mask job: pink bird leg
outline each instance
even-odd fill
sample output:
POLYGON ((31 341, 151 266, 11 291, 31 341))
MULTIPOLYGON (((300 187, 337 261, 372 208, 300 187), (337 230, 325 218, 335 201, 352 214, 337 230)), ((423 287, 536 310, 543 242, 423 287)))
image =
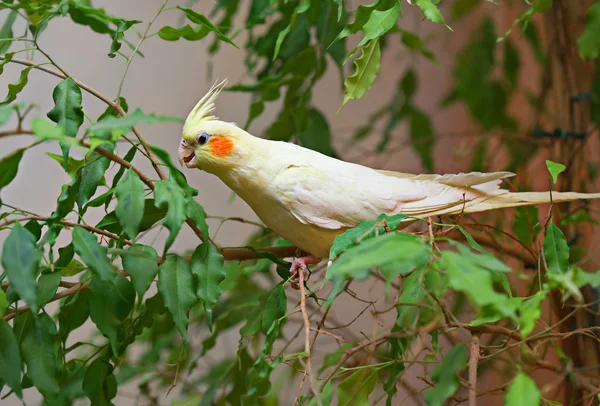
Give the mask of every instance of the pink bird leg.
POLYGON ((308 271, 307 265, 318 264, 322 260, 319 258, 317 258, 311 255, 312 256, 307 256, 298 258, 293 261, 289 271, 290 275, 294 277, 291 282, 293 288, 297 290, 299 289, 299 282, 298 269, 306 276, 308 271))

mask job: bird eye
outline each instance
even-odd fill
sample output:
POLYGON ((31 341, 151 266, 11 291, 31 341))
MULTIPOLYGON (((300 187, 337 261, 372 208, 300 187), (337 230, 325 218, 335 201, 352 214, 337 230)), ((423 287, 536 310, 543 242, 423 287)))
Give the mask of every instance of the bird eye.
POLYGON ((206 143, 210 137, 207 133, 202 132, 202 133, 199 134, 197 138, 197 142, 199 145, 203 145, 206 144, 206 143))

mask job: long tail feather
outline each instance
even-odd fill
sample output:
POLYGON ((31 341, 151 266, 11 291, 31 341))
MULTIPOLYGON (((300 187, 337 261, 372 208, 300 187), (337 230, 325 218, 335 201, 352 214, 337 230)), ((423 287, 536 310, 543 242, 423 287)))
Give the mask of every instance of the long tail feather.
POLYGON ((511 193, 509 192, 473 200, 457 205, 439 210, 433 213, 427 213, 427 216, 446 214, 473 213, 505 208, 536 205, 543 204, 565 202, 579 200, 596 199, 600 199, 600 193, 594 193, 590 194, 571 192, 553 192, 551 197, 549 192, 523 192, 511 193))

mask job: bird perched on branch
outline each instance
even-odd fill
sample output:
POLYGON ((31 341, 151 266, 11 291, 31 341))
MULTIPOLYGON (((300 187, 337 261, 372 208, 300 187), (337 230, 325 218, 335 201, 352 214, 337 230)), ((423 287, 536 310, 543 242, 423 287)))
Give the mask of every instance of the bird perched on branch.
MULTIPOLYGON (((212 115, 216 98, 227 82, 223 81, 213 86, 191 111, 185 122, 179 152, 179 161, 189 168, 196 168, 216 175, 252 208, 264 224, 295 245, 312 255, 294 260, 290 269, 291 275, 327 257, 334 238, 349 228, 357 226, 360 221, 376 219, 381 213, 391 215, 401 213, 415 217, 428 217, 446 214, 472 213, 504 208, 549 203, 551 194, 544 192, 528 192, 512 193, 500 187, 501 180, 515 175, 509 172, 482 173, 478 172, 441 175, 418 175, 378 170, 339 160, 291 143, 261 139, 250 134, 232 123, 224 122, 212 115)), ((600 194, 568 193, 552 192, 552 200, 556 202, 600 198, 600 194)))

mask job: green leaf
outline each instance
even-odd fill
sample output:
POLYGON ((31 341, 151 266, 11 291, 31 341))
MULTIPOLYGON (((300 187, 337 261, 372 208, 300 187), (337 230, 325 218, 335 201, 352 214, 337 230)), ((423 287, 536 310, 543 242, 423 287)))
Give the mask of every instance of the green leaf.
MULTIPOLYGON (((15 10, 11 10, 5 20, 0 31, 0 39, 4 40, 13 38, 13 34, 12 27, 15 21, 18 14, 15 10)), ((0 42, 0 54, 5 54, 9 49, 11 45, 11 41, 0 42)))
POLYGON ((411 234, 395 232, 391 232, 368 240, 349 249, 327 269, 327 278, 336 280, 351 278, 359 280, 365 279, 375 266, 384 276, 389 287, 392 280, 399 275, 406 274, 417 268, 423 267, 429 262, 431 254, 431 248, 418 236, 411 234))
POLYGON ((429 116, 413 107, 411 110, 410 123, 410 138, 413 148, 418 154, 425 169, 431 173, 434 169, 433 151, 435 140, 435 134, 429 116))
MULTIPOLYGON (((90 198, 94 195, 103 177, 111 162, 110 160, 94 151, 89 151, 86 155, 84 165, 79 172, 81 180, 80 186, 77 195, 76 200, 79 207, 83 208, 85 204, 89 202, 90 198)), ((110 143, 105 143, 100 146, 110 152, 114 151, 114 145, 110 143)))
POLYGON ((519 325, 521 334, 525 337, 533 331, 536 322, 540 319, 542 312, 541 305, 546 297, 546 291, 539 291, 530 298, 524 301, 520 307, 519 316, 519 325))
POLYGON ((536 384, 535 381, 523 372, 519 372, 515 378, 511 383, 506 394, 505 403, 506 406, 539 406, 541 398, 541 393, 536 384))
POLYGON ((177 185, 172 182, 164 180, 159 180, 155 185, 154 194, 156 207, 162 209, 167 208, 167 213, 163 222, 164 226, 168 228, 170 232, 165 245, 165 251, 167 251, 174 241, 183 223, 186 219, 186 212, 187 200, 182 191, 177 185))
MULTIPOLYGON (((157 222, 163 219, 167 213, 167 209, 156 208, 154 199, 146 199, 144 203, 144 214, 138 231, 141 232, 148 230, 157 222)), ((112 232, 119 235, 122 231, 122 227, 114 211, 107 214, 97 225, 97 228, 112 232)))
POLYGON ((518 84, 518 77, 520 65, 520 56, 518 51, 510 40, 506 40, 504 46, 504 73, 510 84, 512 89, 516 88, 518 84))
POLYGON ((363 46, 369 41, 381 37, 393 28, 401 14, 401 7, 399 1, 383 1, 380 6, 379 6, 370 13, 369 18, 362 28, 364 32, 364 36, 358 46, 363 46), (390 8, 384 8, 390 5, 390 8))
POLYGON ((338 406, 369 405, 369 395, 374 389, 376 385, 378 377, 378 369, 374 368, 363 368, 358 370, 342 381, 337 388, 338 402, 338 406))
POLYGON ((452 19, 459 19, 471 13, 481 2, 478 0, 457 0, 452 7, 452 19))
POLYGON ((133 239, 137 236, 139 227, 144 215, 144 202, 145 198, 144 189, 144 185, 135 171, 129 169, 122 180, 117 186, 115 192, 117 199, 117 204, 115 209, 115 213, 121 224, 125 233, 127 234, 129 238, 133 239))
POLYGON ((186 209, 187 216, 198 228, 204 237, 209 237, 209 232, 208 225, 206 221, 207 214, 203 207, 193 199, 189 199, 186 209))
POLYGON ((195 189, 188 185, 185 175, 179 170, 177 168, 173 162, 169 153, 162 149, 155 146, 150 146, 151 150, 155 153, 160 160, 166 164, 169 169, 169 180, 173 181, 183 190, 185 195, 193 197, 198 195, 198 190, 195 189))
POLYGON ((17 81, 8 85, 8 93, 6 97, 3 101, 0 101, 0 105, 3 105, 11 103, 16 100, 17 96, 23 89, 27 85, 28 81, 28 76, 29 72, 33 67, 27 67, 21 71, 19 78, 17 81))
POLYGON ((458 372, 466 367, 467 357, 467 352, 463 344, 458 344, 449 351, 445 356, 439 366, 434 369, 431 374, 431 380, 436 383, 436 386, 425 391, 424 398, 428 406, 440 406, 444 405, 446 400, 455 393, 459 388, 458 372))
POLYGON ((37 247, 35 237, 26 229, 17 222, 3 244, 2 265, 11 284, 11 287, 29 306, 34 315, 38 313, 38 301, 36 285, 36 281, 39 271, 39 265, 41 257, 40 251, 37 247))
POLYGON ((56 327, 50 316, 45 313, 41 313, 37 318, 37 324, 30 320, 26 323, 20 343, 21 353, 27 367, 27 374, 35 386, 44 397, 48 404, 56 404, 52 401, 58 394, 60 390, 59 381, 59 365, 56 356, 54 337, 57 335, 56 327))
POLYGON ((24 150, 20 149, 7 156, 3 157, 0 161, 0 190, 14 180, 17 174, 18 170, 19 164, 23 156, 24 150))
POLYGON ((8 307, 9 303, 5 293, 3 289, 0 289, 0 318, 2 318, 5 314, 6 310, 8 307))
POLYGON ((187 24, 180 28, 176 28, 169 26, 163 26, 157 33, 160 38, 167 41, 176 41, 183 38, 189 41, 197 41, 202 39, 208 35, 212 31, 204 26, 191 27, 191 26, 187 24))
POLYGON ((189 20, 197 24, 201 25, 205 27, 209 30, 215 33, 217 37, 221 40, 231 44, 235 47, 238 48, 233 41, 224 34, 203 15, 189 8, 185 7, 177 6, 177 8, 183 11, 186 15, 189 20))
POLYGON ((212 311, 223 291, 218 285, 225 279, 226 274, 223 267, 224 259, 215 246, 209 242, 205 242, 197 247, 192 255, 191 264, 191 272, 196 275, 198 279, 197 290, 196 294, 203 302, 209 328, 212 332, 212 311))
POLYGON ((585 29, 581 36, 577 39, 577 43, 580 57, 585 60, 596 59, 600 57, 600 3, 595 3, 591 5, 586 14, 585 21, 585 29))
POLYGON ((519 207, 516 209, 516 213, 513 224, 513 227, 518 238, 522 243, 528 246, 532 245, 540 231, 541 226, 539 224, 539 213, 537 207, 531 206, 519 207))
POLYGON ((169 311, 172 316, 173 321, 186 343, 189 343, 187 328, 190 322, 188 316, 188 312, 198 300, 195 293, 195 286, 193 276, 190 270, 189 264, 182 258, 176 255, 169 255, 159 269, 158 291, 160 292, 164 299, 165 306, 169 311))
POLYGON ((305 130, 297 135, 302 146, 306 147, 329 156, 336 157, 336 153, 333 149, 331 142, 331 136, 328 122, 321 112, 315 109, 310 109, 308 112, 308 124, 305 130))
MULTIPOLYGON (((22 398, 21 383, 21 357, 17 340, 9 324, 0 317, 0 379, 7 383, 10 388, 16 393, 19 398, 22 398)), ((0 295, 4 293, 0 288, 0 295)))
POLYGON ((108 362, 101 358, 96 358, 87 368, 83 381, 82 386, 83 391, 90 400, 91 402, 91 406, 108 406, 112 405, 111 399, 115 397, 117 393, 117 380, 113 373, 114 367, 108 362))
POLYGON ((544 250, 544 254, 548 268, 548 272, 559 274, 563 274, 568 271, 569 261, 569 248, 564 235, 560 229, 555 224, 551 223, 548 228, 543 244, 544 250))
POLYGON ((126 252, 121 254, 124 269, 131 277, 132 283, 138 295, 139 300, 142 300, 144 294, 149 288, 151 284, 158 272, 158 255, 156 251, 153 247, 139 244, 133 244, 126 252))
POLYGON ((75 251, 86 265, 103 281, 109 282, 114 280, 116 274, 107 255, 107 248, 99 244, 98 243, 95 236, 90 232, 79 227, 76 227, 73 232, 73 242, 75 251))
POLYGON ((40 276, 37 282, 37 289, 38 305, 43 306, 47 303, 53 298, 56 293, 60 283, 61 279, 61 273, 57 271, 55 272, 47 273, 40 276))
POLYGON ((275 45, 274 52, 272 60, 276 59, 279 53, 281 46, 284 41, 286 37, 295 25, 298 14, 304 13, 308 9, 310 5, 309 1, 304 0, 297 5, 292 14, 290 18, 290 22, 288 26, 279 32, 275 45))
POLYGON ((119 355, 120 353, 118 347, 119 336, 123 334, 123 323, 126 319, 133 308, 135 300, 135 291, 130 281, 122 275, 116 274, 114 281, 104 281, 98 278, 92 278, 89 288, 90 293, 89 298, 89 309, 91 318, 103 335, 108 338, 114 354, 119 355))
POLYGON ((370 89, 379 72, 380 66, 380 59, 381 55, 378 39, 370 41, 367 45, 362 47, 362 55, 354 61, 355 69, 355 73, 351 76, 346 78, 344 82, 345 87, 344 98, 342 105, 338 111, 350 100, 358 100, 370 89))
MULTIPOLYGON (((82 106, 82 94, 79 87, 71 77, 63 80, 57 85, 53 91, 53 98, 55 105, 47 114, 48 118, 64 129, 64 134, 68 137, 75 138, 80 127, 83 123, 84 117, 82 106)), ((61 148, 63 153, 63 165, 67 170, 68 166, 68 156, 70 146, 61 144, 61 148)))
POLYGON ((550 173, 554 184, 556 184, 558 175, 563 172, 566 168, 566 166, 559 163, 556 163, 546 159, 546 163, 548 170, 550 173))
POLYGON ((413 0, 413 3, 420 7, 425 18, 435 23, 440 24, 445 24, 443 17, 435 2, 431 0, 413 0))
POLYGON ((263 333, 267 333, 276 321, 280 320, 285 315, 287 307, 287 301, 285 291, 285 284, 280 284, 269 294, 262 315, 262 320, 261 324, 263 333))
POLYGON ((454 244, 459 247, 459 253, 451 251, 442 251, 441 264, 447 273, 449 286, 458 291, 465 293, 469 298, 471 302, 481 314, 485 311, 493 313, 497 319, 504 317, 515 317, 515 312, 517 308, 517 304, 512 302, 510 298, 504 294, 497 292, 494 288, 494 272, 485 266, 486 262, 493 266, 496 264, 489 262, 490 257, 496 259, 486 255, 478 255, 470 253, 464 249, 460 250, 460 245, 454 244))
POLYGON ((70 333, 82 325, 88 318, 90 314, 88 298, 90 294, 89 290, 77 292, 74 296, 66 298, 61 304, 60 310, 58 314, 59 328, 59 338, 65 343, 70 333))
POLYGON ((108 116, 104 119, 90 126, 85 131, 92 134, 97 134, 106 131, 117 131, 126 133, 132 130, 133 126, 140 124, 151 124, 159 122, 171 122, 182 123, 182 119, 178 117, 166 116, 158 116, 154 114, 145 114, 140 109, 136 109, 134 112, 123 117, 108 116))
POLYGON ((330 352, 324 356, 322 365, 319 370, 319 373, 322 373, 326 369, 333 366, 337 365, 341 360, 345 353, 347 351, 352 348, 352 343, 346 343, 342 345, 334 352, 330 352))

